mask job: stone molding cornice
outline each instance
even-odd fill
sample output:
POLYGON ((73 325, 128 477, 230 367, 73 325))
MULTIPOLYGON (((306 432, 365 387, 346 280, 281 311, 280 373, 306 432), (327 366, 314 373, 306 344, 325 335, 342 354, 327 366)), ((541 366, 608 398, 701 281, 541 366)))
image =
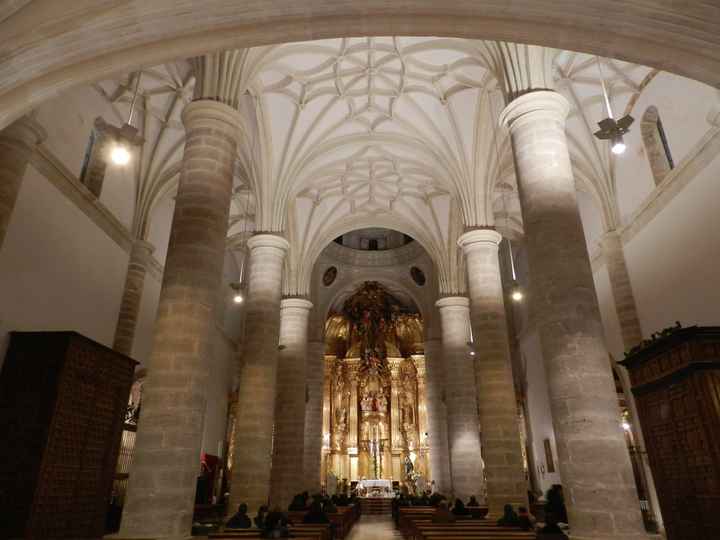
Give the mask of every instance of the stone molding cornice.
POLYGON ((313 303, 309 300, 305 298, 297 297, 286 297, 281 300, 280 307, 281 311, 286 310, 292 310, 296 311, 309 312, 313 307, 313 303))
POLYGON ((47 139, 47 133, 43 126, 38 123, 35 119, 29 116, 23 116, 0 132, 0 143, 20 146, 21 150, 32 152, 39 145, 47 139))
POLYGON ((247 240, 247 246, 250 251, 259 248, 273 248, 280 251, 282 256, 289 250, 290 246, 288 240, 278 234, 268 233, 259 233, 254 235, 247 240))
POLYGON ((223 130, 237 142, 241 136, 245 135, 242 118, 241 114, 235 109, 225 103, 208 99, 199 99, 188 104, 182 112, 182 120, 187 130, 207 128, 217 130, 223 130))
POLYGON ((448 297, 443 297, 437 300, 435 304, 439 309, 443 309, 447 308, 468 310, 470 306, 469 298, 462 296, 446 296, 448 297))
POLYGON ((117 244, 124 250, 129 253, 135 239, 129 231, 89 190, 86 186, 82 184, 48 148, 41 144, 30 158, 30 163, 44 176, 64 195, 71 201, 94 223, 102 230, 117 244))
MULTIPOLYGON (((125 226, 90 192, 88 188, 77 179, 48 148, 41 143, 30 156, 30 163, 41 174, 117 245, 129 254, 135 242, 142 241, 135 238, 125 226)), ((147 273, 159 282, 162 278, 164 266, 151 254, 148 260, 147 273)))
POLYGON ((426 253, 420 242, 415 241, 394 249, 378 251, 364 251, 346 247, 333 242, 327 245, 322 252, 322 256, 333 262, 356 266, 367 267, 386 266, 409 263, 419 258, 426 253))
POLYGON ((570 109, 570 105, 567 99, 559 92, 544 90, 538 90, 521 95, 509 103, 501 113, 499 119, 500 125, 505 126, 511 131, 521 127, 529 122, 535 122, 542 119, 563 123, 567 117, 570 109))
POLYGON ((623 246, 628 243, 652 221, 684 188, 720 154, 720 127, 712 127, 691 150, 688 154, 664 179, 650 194, 641 206, 634 211, 627 223, 613 231, 608 231, 597 242, 590 252, 592 271, 596 272, 605 265, 605 259, 601 244, 606 235, 613 233, 619 236, 623 246))
POLYGON ((488 228, 482 229, 473 229, 466 232, 459 237, 457 241, 458 246, 466 253, 474 249, 491 247, 497 250, 499 245, 502 240, 502 235, 495 230, 488 228))

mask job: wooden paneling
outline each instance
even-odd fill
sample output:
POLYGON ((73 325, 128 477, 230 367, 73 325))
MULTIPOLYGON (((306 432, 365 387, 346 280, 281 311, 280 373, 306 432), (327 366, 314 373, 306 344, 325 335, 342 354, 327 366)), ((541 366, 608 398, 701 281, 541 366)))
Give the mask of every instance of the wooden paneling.
POLYGON ((0 520, 0 537, 35 539, 71 538, 80 539, 100 538, 104 533, 106 513, 116 464, 121 433, 135 364, 133 360, 73 332, 13 332, 0 380, 0 423, 3 427, 3 439, 9 443, 0 446, 0 507, 8 510, 7 519, 0 520))
POLYGON ((669 540, 694 540, 702 538, 720 538, 720 407, 720 327, 703 328, 693 327, 676 331, 671 335, 660 339, 625 359, 623 363, 628 367, 647 448, 648 456, 658 492, 662 512, 669 540))

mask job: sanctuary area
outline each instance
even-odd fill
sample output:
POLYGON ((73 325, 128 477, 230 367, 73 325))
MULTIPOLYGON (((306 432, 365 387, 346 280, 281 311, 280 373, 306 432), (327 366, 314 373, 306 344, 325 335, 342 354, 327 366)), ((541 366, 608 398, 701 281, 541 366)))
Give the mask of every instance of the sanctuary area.
POLYGON ((720 538, 720 137, 720 7, 717 2, 517 0, 511 2, 279 0, 269 1, 0 0, 0 528, 0 539, 154 540, 258 538, 446 540, 450 539, 705 540, 720 538))

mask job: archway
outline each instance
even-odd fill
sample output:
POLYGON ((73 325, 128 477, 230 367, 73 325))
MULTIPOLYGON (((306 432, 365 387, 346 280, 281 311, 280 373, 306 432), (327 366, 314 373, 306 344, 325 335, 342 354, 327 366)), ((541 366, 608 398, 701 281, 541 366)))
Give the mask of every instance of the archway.
POLYGON ((145 66, 215 50, 339 36, 381 35, 434 35, 514 41, 587 52, 644 64, 700 80, 717 87, 720 83, 720 21, 716 7, 706 4, 669 6, 660 0, 635 4, 590 0, 580 3, 568 1, 524 0, 512 3, 481 4, 456 0, 439 3, 416 0, 395 4, 374 0, 363 3, 362 10, 352 3, 339 4, 330 0, 318 0, 307 6, 286 0, 242 6, 229 0, 190 4, 174 2, 159 6, 137 1, 99 6, 91 0, 78 1, 59 10, 55 2, 38 0, 3 10, 0 31, 5 38, 0 54, 5 59, 0 65, 0 128, 41 102, 74 85, 145 66))

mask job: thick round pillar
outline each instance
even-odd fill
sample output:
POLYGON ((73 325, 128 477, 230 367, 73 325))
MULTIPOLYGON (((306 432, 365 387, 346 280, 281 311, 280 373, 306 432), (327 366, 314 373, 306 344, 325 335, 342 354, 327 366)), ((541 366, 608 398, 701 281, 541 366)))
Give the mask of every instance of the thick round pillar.
POLYGON ((517 404, 513 379, 508 334, 508 329, 498 254, 498 246, 503 237, 492 229, 478 229, 466 232, 457 241, 465 253, 475 353, 475 372, 481 441, 487 491, 487 503, 491 514, 502 515, 504 504, 527 505, 527 484, 524 473, 517 404))
POLYGON ((44 130, 33 120, 24 116, 0 132, 0 249, 2 247, 9 223, 26 169, 31 155, 35 148, 46 136, 44 130))
POLYGON ((427 392, 428 437, 430 460, 430 475, 435 484, 435 489, 441 493, 448 494, 452 492, 452 487, 449 456, 446 406, 444 400, 445 373, 442 358, 442 344, 439 339, 429 339, 424 342, 427 392))
POLYGON ((198 100, 188 105, 182 114, 187 136, 163 279, 147 380, 143 389, 143 403, 120 536, 132 538, 180 538, 190 536, 197 478, 200 470, 200 457, 211 349, 210 337, 214 306, 221 280, 233 179, 233 169, 239 126, 239 113, 227 105, 209 100, 198 100))
POLYGON ((303 468, 304 472, 304 484, 303 489, 311 493, 319 493, 321 486, 321 477, 323 413, 323 390, 325 363, 324 356, 326 344, 322 341, 313 341, 308 344, 306 367, 307 400, 305 411, 305 427, 303 468))
POLYGON ((257 234, 248 239, 249 258, 247 275, 248 295, 246 311, 245 339, 243 344, 244 360, 238 394, 238 413, 236 421, 235 448, 232 467, 230 508, 237 508, 240 503, 247 503, 251 513, 267 503, 269 498, 276 390, 283 261, 289 245, 286 239, 274 234, 257 234))
POLYGON ((468 345, 470 337, 469 300, 464 297, 444 297, 435 304, 439 308, 442 334, 445 376, 448 441, 452 485, 454 496, 467 500, 472 494, 481 498, 484 492, 482 462, 478 426, 476 391, 473 362, 468 345))
POLYGON ((113 347, 116 351, 131 357, 140 304, 141 303, 145 277, 154 249, 153 245, 145 241, 138 239, 132 245, 123 293, 120 306, 114 339, 113 347))
POLYGON ((271 474, 270 503, 286 510, 293 496, 303 490, 304 472, 303 468, 305 433, 306 403, 306 367, 308 324, 309 315, 313 305, 310 301, 300 298, 287 298, 282 300, 280 310, 280 326, 276 404, 275 411, 275 431, 271 474))
POLYGON ((575 193, 575 187, 565 134, 565 121, 569 108, 567 100, 556 92, 538 91, 526 94, 512 101, 503 112, 502 119, 509 127, 513 146, 528 255, 530 283, 529 299, 531 315, 537 326, 547 374, 549 394, 558 451, 558 458, 573 539, 636 539, 645 535, 626 443, 621 430, 618 401, 603 334, 591 268, 575 193))

